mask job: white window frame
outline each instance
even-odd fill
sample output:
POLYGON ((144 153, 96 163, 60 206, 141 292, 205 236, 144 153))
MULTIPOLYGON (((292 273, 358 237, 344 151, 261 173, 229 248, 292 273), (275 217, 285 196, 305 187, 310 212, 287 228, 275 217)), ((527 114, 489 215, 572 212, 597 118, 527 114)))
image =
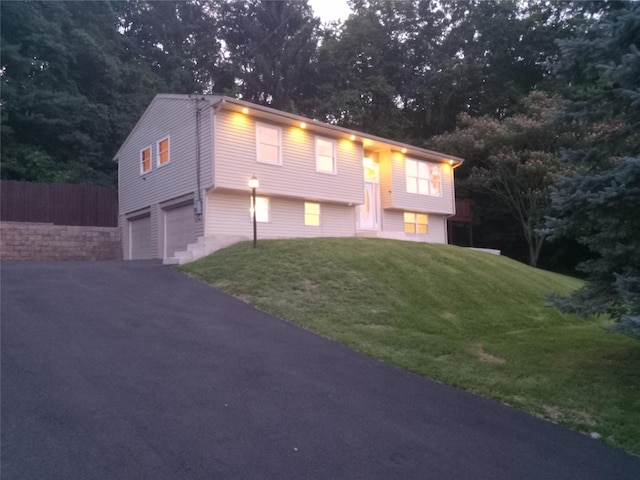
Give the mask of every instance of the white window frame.
MULTIPOLYGON (((270 198, 262 196, 256 196, 256 209, 257 213, 256 220, 257 223, 271 223, 271 211, 270 198), (260 208, 261 205, 266 205, 266 209, 260 208)), ((250 198, 250 220, 253 221, 253 200, 254 199, 250 198)))
POLYGON ((406 158, 405 163, 405 167, 406 189, 407 193, 442 197, 442 172, 439 165, 428 162, 406 158), (436 194, 431 184, 433 169, 437 169, 439 174, 439 188, 436 194))
MULTIPOLYGON (((329 174, 337 174, 337 166, 336 155, 337 147, 335 139, 328 138, 324 137, 316 136, 315 139, 315 148, 316 168, 316 172, 320 173, 329 174), (324 169, 320 167, 319 161, 320 157, 318 141, 326 142, 331 144, 332 151, 331 162, 331 170, 324 169)), ((325 158, 329 158, 325 155, 321 156, 325 158)))
POLYGON ((256 162, 274 165, 282 165, 282 128, 274 125, 256 122, 255 126, 256 144, 256 162), (278 138, 278 144, 276 145, 278 150, 278 158, 274 161, 267 159, 261 158, 260 154, 261 152, 260 146, 263 144, 268 145, 273 147, 274 145, 269 143, 265 143, 261 141, 260 128, 264 128, 273 130, 277 132, 278 138))
POLYGON ((171 143, 170 136, 166 135, 156 142, 156 163, 157 167, 162 167, 169 164, 171 161, 171 143), (160 147, 161 142, 165 141, 165 139, 168 143, 167 155, 168 159, 167 162, 163 164, 160 163, 161 156, 160 147))
POLYGON ((153 154, 152 145, 148 145, 140 150, 139 157, 139 163, 140 175, 144 175, 150 173, 153 169, 153 154), (149 169, 145 171, 143 165, 143 152, 147 150, 149 150, 149 169))
POLYGON ((311 226, 313 227, 320 226, 321 218, 321 204, 314 202, 304 202, 304 222, 305 226, 311 226), (317 219, 317 223, 311 223, 307 221, 312 218, 317 219))
POLYGON ((428 234, 428 224, 429 226, 428 218, 428 214, 424 213, 413 212, 405 211, 403 214, 403 220, 404 232, 408 234, 415 235, 424 235, 428 234), (413 225, 413 232, 407 232, 406 228, 408 224, 413 225), (425 216, 425 222, 423 223, 419 222, 418 219, 419 216, 425 216), (424 224, 425 228, 425 232, 419 232, 419 226, 424 224), (407 215, 413 215, 413 221, 407 221, 407 215))

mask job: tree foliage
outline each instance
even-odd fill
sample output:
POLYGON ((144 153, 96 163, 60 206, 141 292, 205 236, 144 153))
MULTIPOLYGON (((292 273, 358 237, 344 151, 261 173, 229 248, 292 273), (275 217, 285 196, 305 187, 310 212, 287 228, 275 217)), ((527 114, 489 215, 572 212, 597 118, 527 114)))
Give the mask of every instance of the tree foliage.
POLYGON ((59 181, 76 181, 80 179, 108 183, 116 168, 104 156, 114 138, 114 127, 109 106, 117 94, 117 86, 123 65, 112 52, 117 50, 116 14, 107 2, 90 2, 72 5, 62 2, 2 2, 2 178, 59 181))
POLYGON ((541 92, 533 92, 520 103, 516 114, 501 120, 486 116, 474 118, 464 113, 459 120, 459 126, 454 132, 432 138, 435 148, 461 156, 466 159, 457 176, 460 181, 460 191, 473 200, 475 214, 493 234, 488 238, 479 237, 478 241, 493 245, 503 243, 497 233, 511 233, 514 220, 519 230, 518 236, 526 247, 529 264, 536 267, 546 234, 540 230, 550 209, 550 188, 553 184, 555 176, 560 170, 560 147, 576 142, 575 132, 568 128, 560 129, 554 124, 554 117, 560 101, 541 92))
POLYGON ((237 95, 246 100, 286 111, 309 114, 314 92, 314 66, 318 39, 319 19, 315 18, 307 0, 257 1, 234 0, 221 5, 222 33, 226 48, 225 62, 222 68, 233 81, 228 87, 230 94, 237 95))
POLYGON ((640 4, 631 2, 611 11, 579 36, 561 43, 561 56, 556 68, 557 76, 571 86, 564 92, 568 99, 563 121, 589 125, 593 132, 584 148, 567 151, 562 158, 575 174, 563 177, 552 195, 554 212, 548 223, 549 232, 556 237, 573 237, 586 246, 595 254, 595 258, 581 263, 578 268, 588 276, 585 286, 567 297, 553 297, 554 303, 560 310, 584 315, 608 314, 618 320, 618 330, 640 337, 640 216, 637 211, 640 206, 640 49, 640 4))

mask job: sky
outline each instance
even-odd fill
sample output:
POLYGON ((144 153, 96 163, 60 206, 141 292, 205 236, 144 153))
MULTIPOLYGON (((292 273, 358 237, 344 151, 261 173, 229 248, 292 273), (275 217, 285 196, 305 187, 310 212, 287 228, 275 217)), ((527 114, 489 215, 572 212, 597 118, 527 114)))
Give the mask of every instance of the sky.
POLYGON ((350 13, 350 10, 347 3, 347 0, 308 0, 316 16, 320 17, 323 23, 340 19, 344 21, 350 13))

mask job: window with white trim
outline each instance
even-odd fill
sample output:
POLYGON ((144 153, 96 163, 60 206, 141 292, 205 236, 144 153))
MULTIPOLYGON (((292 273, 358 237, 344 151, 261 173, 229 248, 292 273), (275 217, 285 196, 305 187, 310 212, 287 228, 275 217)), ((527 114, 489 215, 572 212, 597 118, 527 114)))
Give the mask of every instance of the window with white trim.
POLYGON ((282 156, 281 147, 282 133, 281 128, 266 124, 256 123, 256 151, 257 155, 256 159, 258 162, 278 165, 282 165, 282 156))
POLYGON ((169 136, 168 136, 157 142, 157 166, 162 166, 170 162, 170 158, 170 151, 169 153, 170 143, 169 136))
POLYGON ((420 234, 428 234, 428 218, 427 214, 423 214, 410 212, 404 212, 404 229, 405 233, 420 234))
POLYGON ((324 173, 329 173, 336 174, 336 144, 335 140, 320 137, 316 137, 315 141, 316 147, 316 171, 324 173))
POLYGON ((148 146, 140 151, 140 175, 150 172, 152 168, 151 158, 152 152, 151 146, 148 146))
POLYGON ((305 225, 310 226, 320 226, 320 204, 316 203, 309 202, 305 202, 304 206, 305 208, 305 225))
POLYGON ((440 166, 421 161, 406 159, 405 165, 406 179, 406 188, 408 193, 414 193, 423 195, 442 196, 441 187, 441 177, 440 166))
MULTIPOLYGON (((256 221, 262 223, 266 223, 270 222, 270 202, 269 198, 265 197, 256 196, 256 221)), ((253 221, 253 213, 254 215, 253 206, 253 201, 251 198, 250 203, 250 217, 253 221)))

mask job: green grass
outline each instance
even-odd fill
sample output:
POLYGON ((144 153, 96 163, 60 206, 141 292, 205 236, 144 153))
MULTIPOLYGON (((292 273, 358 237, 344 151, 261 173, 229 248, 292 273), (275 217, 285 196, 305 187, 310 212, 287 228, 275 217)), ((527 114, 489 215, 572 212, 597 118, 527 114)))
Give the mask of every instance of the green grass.
POLYGON ((566 293, 580 286, 580 280, 532 268, 509 259, 456 247, 376 239, 351 238, 261 241, 255 251, 250 243, 241 243, 185 266, 181 269, 264 310, 343 343, 359 351, 404 369, 502 401, 582 432, 598 432, 606 442, 640 455, 640 343, 629 338, 604 332, 602 319, 586 321, 575 316, 563 315, 545 305, 544 294, 550 292, 566 293))

